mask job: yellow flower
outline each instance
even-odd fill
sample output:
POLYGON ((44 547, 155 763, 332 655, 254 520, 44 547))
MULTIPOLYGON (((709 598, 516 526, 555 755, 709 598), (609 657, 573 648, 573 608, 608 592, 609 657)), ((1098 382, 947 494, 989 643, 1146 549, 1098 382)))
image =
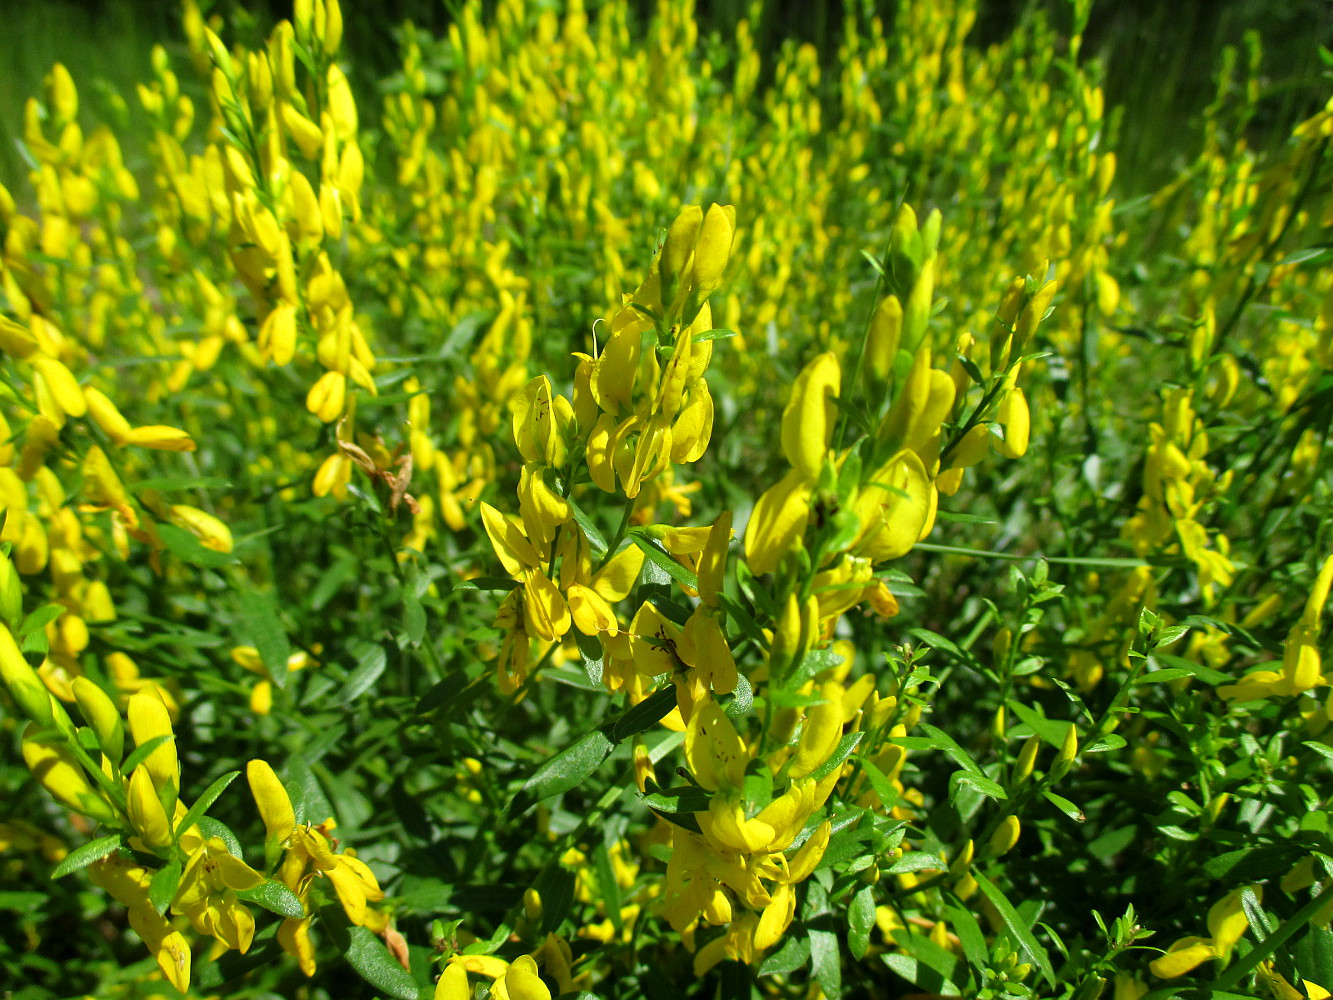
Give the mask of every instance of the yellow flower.
POLYGON ((171 904, 171 912, 187 916, 198 931, 212 935, 229 947, 244 953, 250 946, 254 932, 254 917, 237 899, 236 892, 254 889, 264 883, 264 877, 230 853, 221 838, 213 837, 200 844, 192 854, 182 875, 177 893, 171 904))
POLYGON ((191 952, 183 934, 173 930, 170 925, 157 911, 147 896, 152 875, 147 869, 117 854, 113 854, 96 862, 87 869, 90 880, 127 908, 130 925, 154 955, 162 972, 177 989, 183 992, 188 989, 191 971, 191 952))

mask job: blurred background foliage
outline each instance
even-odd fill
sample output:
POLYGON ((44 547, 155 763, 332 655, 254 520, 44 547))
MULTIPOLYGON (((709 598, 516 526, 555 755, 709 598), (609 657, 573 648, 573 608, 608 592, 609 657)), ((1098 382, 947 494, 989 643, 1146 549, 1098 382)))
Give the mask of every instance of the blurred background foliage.
MULTIPOLYGON (((1318 45, 1333 46, 1333 2, 1327 0, 1122 0, 1094 5, 1083 52, 1105 63, 1107 104, 1135 121, 1121 133, 1117 179, 1122 195, 1148 192, 1171 177, 1197 143, 1199 114, 1214 94, 1214 81, 1224 47, 1242 45, 1248 31, 1262 31, 1265 90, 1247 140, 1258 149, 1282 142, 1294 124, 1320 107, 1318 45)), ((105 81, 124 94, 149 75, 151 46, 164 39, 181 40, 178 5, 157 0, 36 0, 5 5, 5 31, 11 43, 0 46, 0 182, 14 189, 27 168, 17 142, 24 100, 39 91, 44 76, 57 60, 67 65, 81 91, 105 81)), ((457 5, 449 0, 379 0, 373 3, 347 4, 345 54, 357 93, 368 97, 397 65, 397 28, 408 20, 440 36, 451 22, 457 5)), ((836 61, 844 9, 842 0, 766 0, 755 23, 759 52, 775 55, 787 38, 814 44, 826 66, 836 61)), ((981 48, 999 41, 1036 11, 1044 11, 1062 34, 1069 4, 1052 0, 984 0, 969 42, 981 48)), ((291 4, 266 0, 216 0, 210 10, 225 17, 235 42, 259 44, 277 20, 291 17, 291 4)), ((701 30, 729 37, 751 5, 743 0, 698 0, 701 30)), ((888 23, 892 23, 895 0, 880 0, 878 7, 888 23)), ((647 21, 654 0, 637 0, 641 18, 647 21)), ((595 13, 598 0, 588 0, 587 7, 595 13)), ((376 103, 361 102, 368 112, 376 103)))

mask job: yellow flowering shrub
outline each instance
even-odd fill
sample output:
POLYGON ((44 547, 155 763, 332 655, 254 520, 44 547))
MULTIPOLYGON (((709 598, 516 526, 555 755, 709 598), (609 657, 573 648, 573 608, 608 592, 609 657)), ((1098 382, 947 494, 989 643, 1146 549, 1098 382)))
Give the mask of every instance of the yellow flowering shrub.
POLYGON ((847 3, 833 44, 760 46, 761 3, 723 33, 683 0, 460 3, 441 35, 402 24, 394 72, 369 82, 343 45, 369 15, 335 0, 302 0, 264 35, 182 0, 180 45, 156 45, 135 92, 118 94, 57 63, 22 113, 26 177, 0 189, 0 771, 0 965, 25 997, 651 998, 1328 996, 1333 987, 1326 606, 1333 579, 1333 272, 1330 268, 1333 102, 1284 130, 1267 152, 1245 142, 1261 103, 1257 39, 1244 65, 1231 52, 1184 168, 1157 190, 1117 174, 1117 140, 1136 123, 1102 93, 1102 64, 1084 48, 1089 0, 977 43, 977 0, 902 3, 888 23, 867 3, 847 3))

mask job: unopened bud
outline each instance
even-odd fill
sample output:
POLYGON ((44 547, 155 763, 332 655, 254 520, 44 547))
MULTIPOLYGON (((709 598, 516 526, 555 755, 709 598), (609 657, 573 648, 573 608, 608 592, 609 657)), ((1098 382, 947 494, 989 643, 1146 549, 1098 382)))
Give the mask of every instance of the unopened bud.
POLYGON ((1016 782, 1021 782, 1030 777, 1033 771, 1037 754, 1040 747, 1040 737, 1035 734, 1027 739, 1020 751, 1014 769, 1014 778, 1016 782))
POLYGON ((1010 814, 1003 819, 999 826, 988 840, 985 852, 986 857, 997 857, 1005 854, 1014 847, 1020 837, 1021 825, 1017 816, 1010 814))
POLYGON ((1078 752, 1078 739, 1076 726, 1071 723, 1067 731, 1058 755, 1051 768, 1051 777, 1055 780, 1059 780, 1071 769, 1078 752))
POLYGON ((81 712, 96 736, 101 750, 112 763, 118 766, 123 756, 125 731, 120 713, 115 704, 102 688, 85 677, 76 677, 72 686, 75 699, 81 712))
POLYGON ((22 587, 18 573, 6 551, 0 551, 0 620, 7 624, 12 628, 18 628, 22 621, 22 587))
POLYGON ((530 887, 523 892, 523 903, 525 915, 530 922, 535 922, 541 919, 543 906, 541 896, 537 890, 530 887))

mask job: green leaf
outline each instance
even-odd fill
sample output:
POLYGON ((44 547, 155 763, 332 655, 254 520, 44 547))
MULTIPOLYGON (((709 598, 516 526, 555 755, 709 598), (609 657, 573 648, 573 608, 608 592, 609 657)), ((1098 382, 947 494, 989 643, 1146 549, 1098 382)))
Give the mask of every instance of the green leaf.
POLYGON ((982 769, 960 745, 950 736, 939 728, 927 723, 922 723, 919 728, 927 734, 924 740, 925 748, 941 750, 960 767, 974 776, 985 777, 982 769))
POLYGON ((965 957, 974 968, 985 969, 989 962, 989 950, 984 933, 972 911, 951 893, 947 893, 946 897, 949 901, 944 910, 944 916, 957 935, 962 946, 965 957))
POLYGON ((1270 919, 1263 909, 1252 887, 1247 886, 1242 890, 1240 898, 1241 903, 1251 929, 1260 943, 1273 932, 1273 925, 1270 919))
POLYGON ((1282 642, 1260 636, 1236 624, 1208 616, 1200 615, 1190 615, 1178 624, 1190 626, 1201 626, 1216 629, 1242 640, 1256 649, 1264 649, 1279 656, 1284 652, 1282 642))
POLYGON ((1195 671, 1190 670, 1180 667, 1167 667, 1142 674, 1135 682, 1136 686, 1149 685, 1163 683, 1194 675, 1195 671))
POLYGON ((173 858, 154 874, 150 881, 148 896, 150 902, 159 914, 163 914, 176 895, 183 870, 181 862, 173 858))
POLYGON ((823 671, 840 665, 844 658, 831 645, 807 651, 802 660, 783 681, 782 690, 786 692, 793 692, 800 688, 806 681, 823 671))
POLYGON ((644 553, 649 562, 653 564, 678 583, 693 590, 697 590, 698 584, 697 575, 676 561, 652 539, 636 530, 630 532, 630 538, 644 553))
POLYGON ((814 780, 818 781, 828 776, 835 769, 841 767, 859 744, 864 736, 864 732, 859 731, 843 735, 830 757, 810 775, 814 780))
POLYGON ((420 598, 412 587, 405 585, 402 589, 403 607, 403 628, 402 635, 412 647, 419 646, 425 637, 427 622, 426 612, 420 598))
POLYGON ((1153 648, 1168 646, 1175 643, 1191 630, 1191 626, 1186 624, 1179 624, 1158 629, 1153 636, 1153 648))
POLYGON ((15 636, 21 641, 30 634, 44 630, 46 626, 57 618, 67 610, 63 605, 55 604, 47 604, 34 610, 25 617, 15 636))
POLYGON ((1080 750, 1080 754, 1088 754, 1104 752, 1120 749, 1127 745, 1126 740, 1117 734, 1111 733, 1087 745, 1080 750))
POLYGON ((288 670, 287 663, 290 653, 289 640, 277 617, 275 594, 261 594, 255 590, 247 589, 242 592, 241 597, 245 634, 250 638, 258 652, 272 682, 278 688, 284 687, 287 681, 288 670))
POLYGON ((349 650, 355 658, 357 665, 349 674, 341 692, 341 704, 349 704, 372 687, 384 672, 388 661, 387 653, 382 644, 355 640, 349 644, 349 650))
POLYGON ((1086 820, 1086 816, 1078 806, 1054 792, 1048 790, 1043 792, 1044 797, 1069 818, 1081 823, 1086 820))
POLYGON ((136 767, 149 757, 155 750, 166 743, 174 741, 175 737, 171 732, 152 738, 136 748, 125 760, 121 766, 121 774, 130 775, 136 767))
POLYGON ((786 975, 801 968, 810 960, 810 944, 807 938, 797 937, 788 935, 784 940, 782 947, 776 952, 764 959, 759 968, 759 975, 786 975))
POLYGON ((1045 742, 1060 749, 1068 729, 1068 722, 1048 719, 1040 709, 1031 707, 1011 699, 1005 703, 1016 716, 1045 742))
POLYGON ((234 554, 221 552, 204 546, 194 534, 176 525, 163 522, 156 525, 158 534, 168 551, 186 563, 205 568, 218 568, 237 562, 234 554))
POLYGON ((962 785, 973 788, 982 794, 1000 800, 1008 799, 1007 793, 999 783, 988 777, 966 771, 956 771, 950 778, 949 796, 951 803, 962 785))
POLYGON ((892 865, 883 870, 884 875, 924 871, 944 871, 947 867, 939 857, 925 852, 909 852, 896 859, 892 865))
POLYGON ((837 1000, 842 996, 840 957, 840 950, 837 935, 831 931, 812 927, 808 932, 813 975, 827 997, 831 1000, 837 1000))
POLYGON ((853 957, 860 961, 865 955, 869 946, 870 933, 875 924, 875 906, 872 886, 866 885, 854 894, 848 910, 848 948, 853 957))
POLYGON ((903 937, 899 942, 908 954, 893 953, 884 955, 882 960, 899 976, 922 989, 939 996, 961 996, 961 990, 956 981, 959 962, 957 958, 923 935, 912 933, 903 937))
POLYGON ((51 898, 46 892, 0 890, 0 910, 20 912, 35 911, 46 905, 51 898))
POLYGON ((1292 956, 1302 973, 1302 977, 1321 984, 1333 982, 1333 930, 1312 924, 1292 948, 1292 956))
POLYGON ((1039 944, 1028 925, 1022 919, 1001 891, 980 871, 973 869, 972 874, 982 892, 993 905, 1018 946, 1039 970, 1050 986, 1056 987, 1055 973, 1046 950, 1039 944))
POLYGON ((510 811, 525 810, 540 801, 574 788, 595 771, 611 754, 616 746, 600 728, 590 732, 543 763, 531 776, 510 804, 510 811))
POLYGON ((1333 259, 1333 244, 1323 243, 1325 244, 1316 244, 1309 247, 1294 251, 1285 256, 1276 266, 1281 267, 1304 264, 1320 264, 1333 259))
POLYGON ((398 1000, 417 1000, 420 990, 414 979, 392 956, 382 941, 372 932, 364 927, 353 926, 349 929, 350 945, 344 954, 352 968, 367 982, 378 990, 398 1000))
POLYGON ((714 340, 727 339, 737 336, 737 332, 729 329, 714 329, 692 337, 692 343, 700 343, 714 340))
POLYGON ((607 553, 608 544, 603 534, 583 508, 570 496, 565 498, 569 505, 575 521, 584 534, 594 555, 599 557, 607 553))
POLYGON ((240 774, 238 770, 225 773, 214 781, 189 809, 176 827, 172 842, 178 841, 181 835, 194 826, 221 794, 240 774))
POLYGON ((909 630, 909 634, 925 645, 943 652, 956 659, 964 661, 968 659, 965 653, 953 642, 940 634, 924 628, 914 628, 909 630))
POLYGON ((981 515, 940 510, 935 514, 939 521, 973 524, 994 525, 1000 523, 993 518, 981 515))
POLYGON ((300 918, 306 915, 303 905, 295 893, 285 885, 272 879, 266 879, 263 884, 253 889, 236 891, 238 898, 255 904, 286 918, 300 918))
POLYGON ((207 838, 216 837, 222 839, 230 854, 238 858, 243 858, 242 848, 238 839, 232 830, 220 821, 212 817, 204 816, 199 819, 197 824, 202 834, 207 838))
POLYGON ((675 687, 668 685, 629 709, 614 722, 611 728, 611 741, 617 743, 650 729, 676 707, 677 699, 675 687))
POLYGON ((98 839, 82 845, 74 850, 58 863, 51 873, 51 879, 58 879, 84 868, 116 851, 122 844, 122 834, 116 833, 98 839))
POLYGON ((1333 748, 1323 743, 1312 741, 1303 741, 1301 745, 1310 749, 1327 759, 1333 760, 1333 748))
POLYGON ((695 785, 686 785, 665 789, 659 789, 641 796, 641 801, 649 808, 657 812, 672 814, 698 812, 708 810, 712 795, 705 790, 695 785))
POLYGON ((896 788, 888 779, 886 775, 869 759, 865 757, 859 757, 856 764, 861 768, 872 788, 881 801, 882 807, 886 812, 895 806, 900 796, 896 788))

